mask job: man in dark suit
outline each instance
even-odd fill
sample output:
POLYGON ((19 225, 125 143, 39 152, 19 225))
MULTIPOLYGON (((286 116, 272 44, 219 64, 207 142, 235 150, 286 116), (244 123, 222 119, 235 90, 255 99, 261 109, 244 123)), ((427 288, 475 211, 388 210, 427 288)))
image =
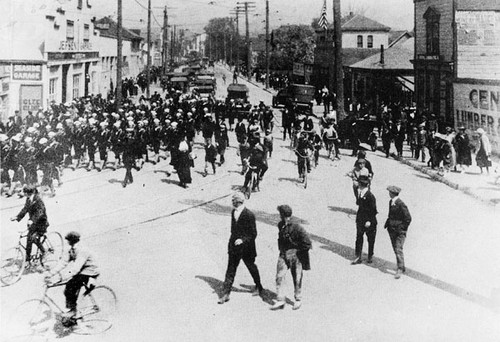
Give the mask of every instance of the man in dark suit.
POLYGON ((357 201, 358 209, 356 219, 357 234, 356 237, 355 249, 356 259, 350 264, 360 264, 362 260, 361 256, 362 254, 364 233, 367 235, 368 243, 368 256, 367 263, 372 263, 372 259, 374 251, 374 246, 376 234, 377 223, 376 214, 377 216, 376 200, 374 195, 370 191, 368 187, 371 179, 367 176, 362 175, 358 179, 359 188, 358 186, 357 201))
POLYGON ((285 297, 283 293, 283 282, 288 269, 290 269, 293 278, 295 302, 293 306, 293 310, 297 310, 301 307, 302 299, 301 291, 302 283, 303 270, 310 270, 309 251, 312 245, 309 235, 301 225, 292 221, 292 210, 290 206, 286 205, 281 205, 276 208, 280 214, 281 220, 278 225, 279 232, 278 239, 278 245, 280 253, 278 258, 276 279, 277 295, 277 300, 270 309, 273 310, 283 309, 285 305, 285 297))
POLYGON ((26 260, 29 264, 31 255, 32 245, 34 243, 36 244, 42 254, 44 254, 45 250, 40 240, 40 239, 46 232, 49 225, 47 218, 46 209, 44 204, 41 198, 38 194, 36 187, 32 186, 26 186, 23 190, 26 200, 25 205, 18 215, 11 218, 12 221, 19 221, 23 219, 26 214, 29 214, 27 239, 26 248, 26 260))
POLYGON ((395 276, 396 280, 400 278, 401 274, 405 272, 405 267, 404 260, 403 247, 406 237, 407 231, 412 219, 408 209, 404 202, 399 198, 400 188, 395 186, 390 186, 386 189, 389 191, 389 195, 391 199, 389 205, 389 211, 388 218, 384 226, 388 231, 393 249, 395 253, 397 261, 397 272, 395 276))
POLYGON ((256 251, 255 240, 257 236, 255 215, 248 209, 244 206, 244 194, 237 192, 232 198, 233 209, 231 215, 231 234, 228 245, 228 265, 225 278, 222 295, 217 303, 222 304, 228 301, 231 290, 240 260, 243 260, 255 283, 257 291, 262 294, 264 290, 261 283, 260 276, 255 260, 257 255, 256 251))

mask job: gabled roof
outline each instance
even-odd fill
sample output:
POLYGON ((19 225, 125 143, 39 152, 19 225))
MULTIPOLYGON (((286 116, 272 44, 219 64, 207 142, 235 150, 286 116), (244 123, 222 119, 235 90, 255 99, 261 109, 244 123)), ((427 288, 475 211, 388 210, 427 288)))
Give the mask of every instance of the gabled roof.
POLYGON ((342 32, 355 31, 380 31, 389 32, 391 28, 373 20, 358 14, 353 16, 342 25, 342 32))
POLYGON ((378 51, 377 49, 369 48, 371 49, 365 48, 343 48, 342 51, 342 63, 344 67, 349 66, 365 59, 377 53, 378 51))
POLYGON ((405 38, 408 39, 412 37, 413 37, 413 33, 406 30, 398 30, 396 31, 390 31, 389 34, 389 48, 397 44, 405 38))
POLYGON ((456 9, 460 11, 500 11, 500 1, 496 0, 457 0, 456 9))
POLYGON ((380 52, 350 66, 352 69, 375 70, 386 70, 404 72, 412 72, 414 68, 410 60, 414 59, 414 38, 411 38, 402 44, 385 50, 384 53, 384 64, 380 63, 381 54, 380 52))
MULTIPOLYGON (((102 37, 117 38, 117 23, 109 17, 105 17, 95 21, 94 25, 96 29, 100 31, 100 36, 102 37)), ((122 27, 122 39, 127 40, 141 40, 142 38, 138 35, 130 30, 122 27)))

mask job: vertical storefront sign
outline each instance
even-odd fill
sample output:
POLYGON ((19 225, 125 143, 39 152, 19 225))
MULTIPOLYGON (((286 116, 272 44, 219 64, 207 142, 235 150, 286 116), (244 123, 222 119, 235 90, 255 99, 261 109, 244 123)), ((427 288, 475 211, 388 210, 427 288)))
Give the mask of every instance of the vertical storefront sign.
POLYGON ((20 112, 23 117, 28 114, 28 111, 36 112, 42 105, 42 85, 21 85, 20 90, 20 112))

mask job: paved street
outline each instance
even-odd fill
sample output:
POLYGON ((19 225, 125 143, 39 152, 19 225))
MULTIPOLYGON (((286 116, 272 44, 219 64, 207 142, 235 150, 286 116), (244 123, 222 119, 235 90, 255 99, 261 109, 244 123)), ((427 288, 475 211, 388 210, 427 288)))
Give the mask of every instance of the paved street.
MULTIPOLYGON (((251 294, 253 282, 245 267, 240 264, 230 301, 223 305, 217 305, 218 291, 224 279, 227 260, 227 243, 230 232, 231 194, 243 184, 234 133, 230 132, 231 146, 226 153, 226 163, 213 174, 203 177, 204 155, 201 136, 196 137, 195 150, 196 157, 192 185, 187 189, 179 188, 177 175, 166 176, 166 161, 156 165, 148 164, 139 172, 133 171, 135 182, 124 189, 120 184, 126 170, 95 172, 64 170, 63 183, 54 198, 45 198, 51 230, 64 234, 73 229, 82 232, 82 243, 95 253, 102 272, 97 282, 113 287, 119 299, 119 315, 112 329, 101 335, 88 337, 73 334, 58 340, 69 341, 366 341, 500 341, 499 309, 500 287, 498 209, 484 204, 426 176, 412 168, 385 157, 379 152, 367 154, 375 173, 372 190, 377 199, 379 225, 373 264, 350 265, 354 255, 356 203, 352 191, 352 181, 344 175, 353 168, 354 158, 345 150, 340 161, 329 161, 322 150, 318 167, 311 172, 307 190, 298 181, 296 158, 278 127, 274 127, 274 152, 259 192, 253 194, 246 206, 256 214, 258 234, 257 242, 257 262, 264 286, 273 298, 278 249, 277 242, 278 204, 289 204, 300 222, 312 236, 311 270, 304 273, 302 309, 293 312, 290 305, 280 312, 269 311, 269 302, 251 294), (394 280, 395 259, 387 232, 382 227, 387 216, 389 199, 386 187, 393 184, 402 187, 401 197, 407 204, 413 217, 405 247, 407 273, 399 280, 394 280)), ((15 285, 1 288, 2 337, 9 335, 8 317, 19 304, 28 299, 41 297, 42 274, 27 274, 15 285)), ((25 201, 15 198, 1 198, 1 250, 17 244, 17 231, 26 223, 11 223, 8 218, 18 213, 25 201)), ((261 101, 271 104, 271 94, 250 84, 250 103, 261 101)), ((221 73, 232 79, 231 73, 217 65, 218 96, 226 96, 221 73)), ((287 275, 286 288, 289 300, 294 300, 291 276, 287 275)), ((62 288, 53 288, 51 293, 63 304, 62 288)), ((280 111, 275 111, 281 123, 280 111)))

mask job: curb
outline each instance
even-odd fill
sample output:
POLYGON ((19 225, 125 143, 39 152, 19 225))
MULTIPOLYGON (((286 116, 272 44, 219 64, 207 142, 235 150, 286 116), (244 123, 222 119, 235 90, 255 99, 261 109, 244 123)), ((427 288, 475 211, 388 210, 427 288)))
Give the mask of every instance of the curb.
MULTIPOLYGON (((243 77, 238 75, 237 77, 240 79, 249 83, 256 87, 260 88, 262 90, 267 92, 272 95, 275 95, 268 89, 262 88, 260 84, 258 84, 253 81, 247 79, 243 77)), ((221 66, 225 69, 230 72, 232 71, 225 66, 221 66)))
POLYGON ((407 165, 418 171, 423 173, 429 176, 432 180, 440 182, 448 186, 449 187, 459 191, 469 196, 486 204, 496 207, 498 203, 495 203, 495 201, 483 198, 472 191, 470 187, 460 185, 460 184, 451 181, 420 165, 418 165, 406 159, 397 157, 394 153, 390 153, 391 157, 396 160, 403 164, 407 165))

